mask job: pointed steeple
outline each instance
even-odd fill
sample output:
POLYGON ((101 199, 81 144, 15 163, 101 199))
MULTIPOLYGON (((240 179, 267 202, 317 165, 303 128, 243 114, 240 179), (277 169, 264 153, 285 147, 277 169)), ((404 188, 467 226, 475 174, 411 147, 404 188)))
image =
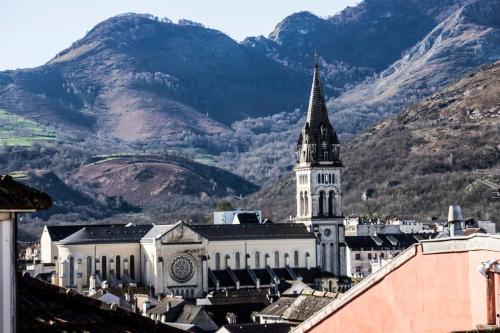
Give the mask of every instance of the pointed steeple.
POLYGON ((318 64, 315 62, 314 68, 314 72, 313 79, 309 101, 307 115, 307 122, 310 128, 314 128, 315 127, 319 128, 322 124, 331 126, 328 116, 328 114, 319 76, 318 64))
POLYGON ((298 143, 299 163, 317 163, 332 162, 337 165, 340 165, 339 150, 338 146, 339 142, 337 135, 329 120, 328 113, 322 88, 319 76, 319 68, 316 60, 317 54, 315 54, 315 59, 313 79, 309 101, 305 126, 299 137, 298 143))

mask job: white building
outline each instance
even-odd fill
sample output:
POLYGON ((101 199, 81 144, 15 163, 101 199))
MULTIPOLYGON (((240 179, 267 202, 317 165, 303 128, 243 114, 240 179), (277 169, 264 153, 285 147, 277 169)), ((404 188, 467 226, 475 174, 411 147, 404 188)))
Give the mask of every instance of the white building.
POLYGON ((306 122, 298 140, 297 149, 297 163, 295 167, 296 181, 296 193, 297 213, 296 222, 305 224, 317 235, 318 239, 317 247, 318 259, 317 265, 324 270, 338 276, 346 275, 345 251, 344 237, 345 233, 343 221, 342 204, 342 164, 340 158, 340 144, 335 131, 330 122, 319 77, 317 63, 314 67, 314 74, 307 114, 306 122))
MULTIPOLYGON (((172 294, 187 297, 199 297, 211 290, 223 288, 249 288, 270 287, 276 283, 276 279, 297 279, 306 277, 310 283, 315 283, 314 279, 320 279, 323 275, 316 267, 316 238, 303 224, 293 223, 270 224, 191 225, 180 222, 172 225, 140 225, 80 226, 79 230, 58 241, 52 241, 50 237, 42 237, 42 257, 49 257, 43 251, 48 249, 56 262, 56 283, 61 286, 84 290, 88 289, 91 275, 95 274, 98 286, 105 280, 112 286, 135 284, 143 284, 152 288, 156 294, 172 294), (55 245, 57 253, 52 252, 55 245)), ((53 235, 57 229, 57 226, 51 228, 53 235)))

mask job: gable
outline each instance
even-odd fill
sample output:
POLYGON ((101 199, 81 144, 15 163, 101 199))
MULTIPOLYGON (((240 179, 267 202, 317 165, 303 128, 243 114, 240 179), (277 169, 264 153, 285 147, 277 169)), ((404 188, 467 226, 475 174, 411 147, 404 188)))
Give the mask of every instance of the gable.
POLYGON ((160 239, 161 244, 169 244, 190 243, 201 243, 205 239, 201 235, 190 228, 186 224, 181 223, 170 230, 164 235, 160 239))

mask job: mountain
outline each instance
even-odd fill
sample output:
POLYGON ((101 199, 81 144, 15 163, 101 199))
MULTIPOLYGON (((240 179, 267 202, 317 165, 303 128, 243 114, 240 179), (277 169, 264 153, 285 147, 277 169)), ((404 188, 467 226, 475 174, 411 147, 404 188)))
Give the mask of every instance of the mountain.
MULTIPOLYGON (((370 79, 349 89, 336 98, 330 98, 328 105, 332 122, 342 141, 347 142, 364 129, 400 111, 437 91, 442 87, 458 79, 466 73, 476 70, 478 66, 494 62, 500 58, 500 27, 497 13, 500 12, 500 0, 479 0, 461 7, 446 18, 426 35, 400 59, 393 64, 386 70, 370 79)), ((245 136, 251 138, 248 149, 235 156, 231 154, 223 155, 220 160, 220 165, 242 175, 250 175, 255 183, 268 184, 291 168, 294 161, 293 148, 305 119, 299 117, 296 122, 290 121, 287 127, 281 126, 278 132, 270 132, 264 133, 253 131, 245 136), (272 161, 272 164, 263 164, 258 161, 272 161), (283 149, 288 149, 288 154, 283 153, 283 149)), ((255 119, 254 123, 265 122, 265 118, 255 119)), ((325 75, 321 75, 322 81, 325 81, 325 75)), ((241 137, 241 133, 236 134, 241 137)))
POLYGON ((240 44, 218 31, 191 24, 175 24, 168 20, 160 20, 149 15, 127 14, 111 18, 97 25, 86 36, 58 54, 46 64, 37 68, 0 72, 0 108, 6 111, 31 118, 41 123, 49 123, 71 131, 78 130, 132 142, 156 141, 177 142, 182 133, 208 134, 223 133, 230 130, 228 125, 236 120, 267 115, 287 110, 298 104, 305 90, 306 84, 304 75, 288 68, 240 44))
POLYGON ((127 157, 111 158, 85 165, 76 170, 72 180, 77 184, 91 188, 93 192, 105 195, 107 197, 121 197, 129 203, 141 207, 157 204, 166 205, 172 205, 173 198, 177 196, 192 198, 207 199, 211 197, 223 197, 229 195, 247 195, 258 190, 257 186, 235 175, 221 169, 182 159, 177 159, 155 156, 145 156, 141 157, 127 157))
POLYGON ((339 13, 328 18, 321 18, 309 12, 296 13, 285 18, 268 37, 248 38, 245 43, 271 58, 288 65, 309 72, 313 61, 312 49, 318 51, 321 57, 326 90, 329 95, 336 95, 345 84, 352 84, 384 69, 401 58, 402 53, 417 43, 445 18, 463 5, 470 3, 473 0, 449 0, 443 1, 423 0, 364 0, 354 7, 348 7, 339 13))
MULTIPOLYGON (((448 205, 457 202, 461 204, 465 215, 479 218, 500 220, 497 203, 490 199, 492 191, 480 181, 490 178, 477 170, 489 172, 500 167, 500 62, 485 66, 401 113, 368 129, 340 149, 344 167, 344 214, 353 212, 380 217, 404 214, 421 218, 438 217, 444 218, 448 205), (361 201, 363 192, 369 194, 368 200, 361 201)), ((247 198, 245 205, 249 207, 260 207, 273 218, 280 221, 295 215, 295 179, 290 175, 279 180, 272 186, 263 189, 247 198)))
POLYGON ((500 19, 498 15, 500 11, 500 0, 480 0, 462 7, 439 24, 420 41, 406 52, 404 56, 386 69, 375 79, 369 82, 361 84, 343 93, 340 97, 330 100, 329 107, 336 112, 334 118, 341 129, 346 129, 353 133, 392 114, 398 112, 406 106, 434 92, 443 86, 484 64, 492 63, 500 58, 500 19))

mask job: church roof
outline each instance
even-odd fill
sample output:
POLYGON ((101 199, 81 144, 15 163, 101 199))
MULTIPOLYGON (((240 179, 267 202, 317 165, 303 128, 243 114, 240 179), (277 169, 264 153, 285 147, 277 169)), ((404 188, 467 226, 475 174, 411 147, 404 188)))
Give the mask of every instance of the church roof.
POLYGON ((204 237, 209 240, 225 240, 248 239, 275 239, 279 238, 283 239, 292 238, 315 238, 314 234, 308 231, 307 227, 301 223, 280 223, 276 224, 244 224, 212 225, 189 225, 190 228, 204 237))
MULTIPOLYGON (((85 227, 89 226, 91 225, 81 225, 75 224, 77 225, 47 225, 46 227, 52 241, 59 241, 69 236, 85 227)), ((99 224, 97 225, 92 225, 95 226, 112 226, 109 224, 107 225, 103 224, 99 224)), ((113 224, 111 225, 118 226, 123 226, 126 224, 113 224)))
POLYGON ((65 245, 72 244, 104 243, 139 242, 144 235, 154 226, 150 225, 133 225, 129 226, 119 225, 109 225, 105 226, 101 225, 95 226, 89 225, 84 227, 76 232, 61 240, 60 243, 65 245))

